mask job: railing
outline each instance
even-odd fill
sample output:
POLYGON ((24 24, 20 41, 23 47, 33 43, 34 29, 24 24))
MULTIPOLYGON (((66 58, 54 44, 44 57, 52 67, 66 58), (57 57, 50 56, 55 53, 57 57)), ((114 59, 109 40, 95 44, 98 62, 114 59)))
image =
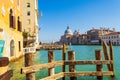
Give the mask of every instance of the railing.
POLYGON ((114 73, 114 62, 113 51, 112 44, 110 44, 110 54, 108 54, 108 50, 107 45, 104 41, 103 43, 103 47, 105 60, 102 60, 102 54, 101 50, 95 50, 95 54, 96 60, 87 60, 79 61, 81 60, 77 61, 75 59, 75 52, 73 51, 68 51, 68 60, 64 59, 66 58, 66 47, 65 45, 63 46, 62 61, 54 61, 54 51, 48 51, 48 63, 44 64, 34 65, 33 64, 28 66, 21 69, 21 73, 24 74, 28 75, 26 77, 27 80, 35 80, 35 75, 33 74, 37 71, 45 69, 49 68, 48 69, 48 77, 41 79, 42 80, 55 80, 61 78, 63 79, 61 80, 65 80, 66 75, 67 76, 70 77, 70 80, 77 80, 77 76, 97 76, 97 78, 98 80, 102 80, 103 78, 103 76, 111 76, 113 78, 115 74, 114 73), (76 72, 76 66, 74 65, 86 65, 88 64, 92 65, 95 64, 96 66, 96 71, 94 72, 76 72), (55 74, 55 70, 54 72, 56 66, 62 66, 62 71, 61 73, 55 74), (108 71, 104 71, 102 70, 102 66, 106 64, 107 65, 108 71), (69 65, 69 72, 65 72, 65 66, 68 65, 69 65))
POLYGON ((23 48, 23 52, 26 53, 35 53, 36 52, 36 48, 34 47, 26 47, 28 48, 23 48))

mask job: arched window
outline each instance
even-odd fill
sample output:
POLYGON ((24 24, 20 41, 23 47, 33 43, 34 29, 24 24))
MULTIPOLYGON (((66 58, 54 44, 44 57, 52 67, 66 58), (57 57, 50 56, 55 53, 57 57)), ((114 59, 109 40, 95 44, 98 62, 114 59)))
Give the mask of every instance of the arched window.
POLYGON ((14 44, 14 40, 11 40, 10 45, 10 55, 11 57, 14 56, 14 52, 15 48, 14 44))

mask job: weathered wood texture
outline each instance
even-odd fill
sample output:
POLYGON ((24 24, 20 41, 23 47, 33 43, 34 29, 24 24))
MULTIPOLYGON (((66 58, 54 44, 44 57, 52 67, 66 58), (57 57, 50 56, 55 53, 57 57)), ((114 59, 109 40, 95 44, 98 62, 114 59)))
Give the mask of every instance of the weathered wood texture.
MULTIPOLYGON (((73 51, 69 51, 68 54, 68 60, 74 61, 75 59, 75 52, 73 51)), ((70 64, 69 67, 69 72, 75 72, 75 65, 70 64)), ((70 77, 70 80, 77 80, 77 77, 70 77)))
MULTIPOLYGON (((96 50, 95 53, 96 60, 97 60, 101 61, 102 59, 102 55, 101 50, 96 50)), ((102 64, 97 64, 96 67, 96 71, 102 72, 102 64)), ((97 76, 97 80, 102 80, 103 78, 103 76, 97 76)))
MULTIPOLYGON (((29 53, 25 54, 25 67, 31 66, 34 65, 34 53, 29 53)), ((26 76, 26 80, 35 80, 35 73, 33 72, 29 73, 27 73, 26 76)))
MULTIPOLYGON (((66 44, 63 44, 62 55, 62 60, 65 61, 66 59, 66 44)), ((65 72, 65 65, 63 65, 62 68, 62 72, 65 72)), ((62 80, 65 80, 65 77, 63 77, 62 80)))
POLYGON ((50 76, 39 80, 54 80, 64 77, 64 73, 62 72, 57 74, 56 74, 52 76, 50 76))
POLYGON ((61 78, 65 76, 71 77, 84 76, 103 76, 104 75, 105 76, 114 75, 112 71, 100 72, 102 71, 98 72, 63 72, 56 74, 52 76, 50 76, 39 80, 53 80, 61 78))
POLYGON ((4 57, 0 58, 0 67, 3 67, 8 65, 9 63, 9 59, 7 57, 4 57))
POLYGON ((101 72, 65 72, 64 75, 70 77, 85 76, 108 76, 113 75, 113 72, 111 71, 103 72, 99 71, 101 72))
POLYGON ((82 64, 80 65, 86 64, 84 65, 89 64, 110 64, 114 62, 110 60, 100 61, 96 60, 92 60, 90 61, 64 61, 66 62, 62 61, 54 62, 43 64, 30 66, 28 67, 24 67, 21 69, 21 73, 24 74, 34 72, 45 69, 54 67, 57 66, 68 65, 72 64, 70 65, 78 65, 82 64))
MULTIPOLYGON (((52 51, 48 51, 48 62, 54 62, 54 52, 52 51)), ((48 76, 50 76, 54 75, 54 67, 50 68, 48 70, 48 76)))
MULTIPOLYGON (((109 57, 108 49, 107 45, 105 41, 103 41, 103 48, 105 60, 110 60, 110 55, 109 57)), ((107 64, 108 70, 110 71, 111 70, 110 67, 111 67, 110 64, 107 64)))
MULTIPOLYGON (((112 59, 113 63, 111 63, 111 72, 112 70, 114 74, 114 57, 113 51, 114 53, 113 49, 112 44, 111 42, 109 48, 110 46, 110 59, 111 61, 112 59)), ((111 76, 114 77, 114 76, 115 75, 111 76)))
POLYGON ((10 79, 13 75, 13 70, 8 70, 8 71, 4 73, 4 74, 0 76, 0 80, 10 80, 10 79))
POLYGON ((62 61, 57 61, 59 62, 54 62, 43 64, 35 65, 27 67, 23 67, 21 70, 22 75, 24 72, 24 74, 29 73, 35 72, 41 70, 49 68, 52 68, 56 66, 60 66, 64 65, 64 62, 62 61))
POLYGON ((71 65, 69 64, 74 65, 85 65, 89 64, 93 65, 98 64, 110 64, 114 62, 111 60, 101 60, 103 61, 95 60, 85 60, 83 61, 65 61, 64 64, 67 65, 71 65))
POLYGON ((104 76, 102 75, 106 76, 113 75, 113 72, 111 71, 108 71, 104 72, 64 72, 56 74, 52 76, 50 76, 39 80, 53 80, 61 78, 65 76, 71 77, 84 76, 104 76))

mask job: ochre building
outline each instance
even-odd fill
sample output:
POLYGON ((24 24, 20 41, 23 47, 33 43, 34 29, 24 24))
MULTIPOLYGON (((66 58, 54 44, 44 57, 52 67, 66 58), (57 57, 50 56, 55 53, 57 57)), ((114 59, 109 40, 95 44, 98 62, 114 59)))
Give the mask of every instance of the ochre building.
POLYGON ((9 57, 10 60, 18 58, 22 55, 23 55, 23 43, 22 28, 22 23, 21 19, 22 21, 21 4, 22 6, 21 2, 22 4, 21 0, 0 0, 0 49, 1 49, 0 53, 0 57, 9 57))

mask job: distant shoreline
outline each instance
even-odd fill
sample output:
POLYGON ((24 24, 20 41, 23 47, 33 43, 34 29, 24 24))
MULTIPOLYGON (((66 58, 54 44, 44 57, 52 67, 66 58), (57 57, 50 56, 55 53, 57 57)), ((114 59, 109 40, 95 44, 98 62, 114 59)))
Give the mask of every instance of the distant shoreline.
MULTIPOLYGON (((72 44, 72 46, 81 45, 85 45, 96 46, 102 46, 102 44, 72 44)), ((120 45, 112 45, 115 46, 120 46, 120 45)), ((69 46, 68 44, 67 46, 69 46)), ((108 43, 108 45, 109 45, 109 44, 108 43)))

